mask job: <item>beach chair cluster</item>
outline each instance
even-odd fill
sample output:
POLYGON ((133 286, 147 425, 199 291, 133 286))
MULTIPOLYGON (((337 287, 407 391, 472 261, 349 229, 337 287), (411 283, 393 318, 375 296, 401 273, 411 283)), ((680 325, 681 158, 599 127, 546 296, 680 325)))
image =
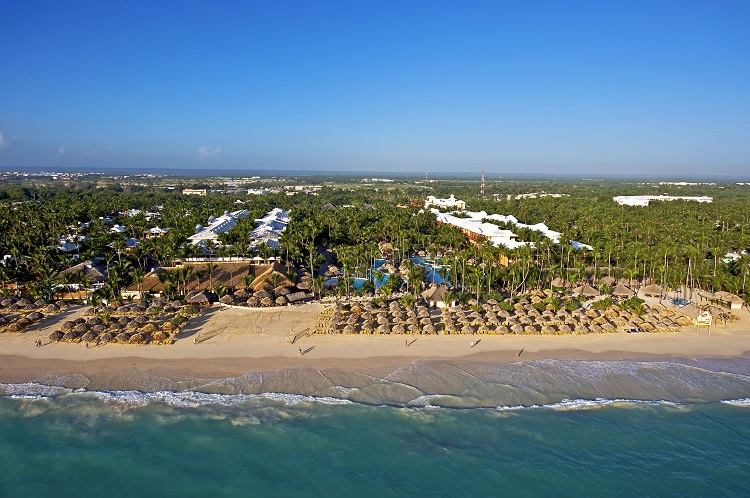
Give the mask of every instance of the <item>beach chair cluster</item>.
POLYGON ((51 342, 87 343, 93 346, 106 344, 153 345, 168 345, 174 342, 180 330, 188 321, 191 308, 178 301, 169 302, 166 298, 159 298, 148 304, 142 302, 134 303, 126 303, 115 301, 89 309, 84 316, 63 322, 59 328, 50 334, 49 338, 51 342))
POLYGON ((43 299, 32 302, 26 298, 6 297, 0 303, 0 333, 8 332, 17 333, 23 333, 30 327, 58 314, 68 306, 63 300, 56 303, 50 303, 43 299))

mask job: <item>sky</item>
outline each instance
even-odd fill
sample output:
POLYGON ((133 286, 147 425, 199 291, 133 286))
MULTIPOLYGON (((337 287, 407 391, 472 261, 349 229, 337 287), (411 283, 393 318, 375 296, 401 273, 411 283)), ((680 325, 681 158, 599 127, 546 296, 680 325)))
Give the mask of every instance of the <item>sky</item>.
POLYGON ((750 175, 750 4, 747 0, 511 1, 316 0, 312 1, 79 1, 3 0, 0 13, 0 168, 136 168, 330 171, 394 173, 400 172, 517 174, 750 175))

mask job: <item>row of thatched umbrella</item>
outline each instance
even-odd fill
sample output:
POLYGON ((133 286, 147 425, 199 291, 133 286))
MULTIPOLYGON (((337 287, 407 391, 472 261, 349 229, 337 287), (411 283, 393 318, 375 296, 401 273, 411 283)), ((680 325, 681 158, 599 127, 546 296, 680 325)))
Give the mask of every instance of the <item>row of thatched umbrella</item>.
POLYGON ((142 331, 132 332, 124 331, 117 333, 111 331, 107 331, 98 333, 91 331, 81 334, 74 331, 69 331, 65 333, 61 331, 56 331, 49 335, 49 339, 54 342, 83 342, 103 344, 110 343, 133 344, 149 344, 170 343, 174 335, 173 331, 163 330, 155 330, 152 332, 142 331))
POLYGON ((674 313, 661 306, 657 308, 644 307, 645 313, 640 317, 613 305, 606 310, 545 310, 541 312, 529 305, 516 304, 513 312, 487 304, 479 311, 459 307, 430 312, 427 308, 418 306, 406 309, 395 301, 384 307, 354 305, 349 309, 339 304, 322 312, 313 330, 319 333, 337 332, 342 333, 385 333, 386 327, 391 327, 391 333, 411 332, 426 333, 507 333, 543 333, 550 334, 567 333, 614 332, 619 327, 636 326, 640 328, 645 323, 654 330, 675 330, 692 322, 689 318, 674 313))

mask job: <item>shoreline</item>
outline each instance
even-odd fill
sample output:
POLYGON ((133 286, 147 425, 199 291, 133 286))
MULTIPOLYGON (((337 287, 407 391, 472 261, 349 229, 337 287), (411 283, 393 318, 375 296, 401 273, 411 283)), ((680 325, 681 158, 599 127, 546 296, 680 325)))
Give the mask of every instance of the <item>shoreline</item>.
MULTIPOLYGON (((348 379, 341 386, 366 384, 375 379, 388 379, 394 374, 407 385, 409 372, 422 365, 438 369, 468 364, 470 368, 498 368, 528 365, 537 360, 572 360, 596 362, 679 362, 686 365, 702 360, 750 359, 750 332, 745 327, 750 321, 750 312, 742 309, 740 322, 707 330, 689 326, 676 333, 618 333, 550 336, 538 335, 350 335, 330 334, 305 336, 291 344, 288 337, 311 326, 317 318, 321 305, 307 305, 302 307, 262 310, 206 309, 198 321, 181 332, 174 345, 142 346, 108 344, 87 348, 81 343, 49 343, 47 337, 59 319, 20 334, 0 334, 0 383, 20 383, 33 382, 77 388, 149 391, 191 389, 233 378, 244 378, 256 373, 261 377, 285 376, 283 384, 267 386, 304 393, 316 392, 322 387, 298 372, 315 372, 324 378, 328 374, 348 379), (33 346, 37 339, 43 340, 43 347, 33 346), (522 350, 521 358, 516 358, 515 353, 522 350)), ((264 382, 255 382, 252 386, 236 389, 261 390, 264 382)), ((417 372, 415 376, 426 382, 432 374, 417 372)))

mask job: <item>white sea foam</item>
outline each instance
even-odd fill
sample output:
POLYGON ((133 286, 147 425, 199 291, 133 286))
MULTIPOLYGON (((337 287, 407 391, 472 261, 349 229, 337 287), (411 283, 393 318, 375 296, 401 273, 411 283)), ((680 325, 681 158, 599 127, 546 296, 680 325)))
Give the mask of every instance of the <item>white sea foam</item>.
POLYGON ((135 406, 143 406, 152 403, 160 403, 179 408, 191 408, 209 405, 234 406, 250 402, 267 400, 279 402, 287 406, 291 406, 303 403, 314 402, 333 405, 353 403, 346 399, 324 396, 320 397, 296 394, 278 393, 248 394, 227 394, 205 393, 194 391, 167 391, 145 392, 133 390, 103 390, 99 391, 82 389, 75 390, 58 386, 52 386, 36 383, 9 383, 0 385, 0 396, 18 399, 33 399, 52 398, 67 395, 80 395, 93 397, 102 401, 119 403, 135 406))
POLYGON ((135 406, 142 406, 154 403, 159 403, 179 408, 193 408, 210 405, 233 406, 267 400, 279 402, 287 406, 291 406, 303 403, 315 402, 326 404, 347 404, 348 400, 329 397, 320 397, 281 393, 247 394, 226 394, 204 393, 193 391, 163 391, 151 392, 129 391, 78 391, 95 397, 101 401, 119 403, 135 406))
POLYGON ((28 399, 39 398, 54 397, 71 393, 71 389, 59 386, 53 386, 36 383, 14 383, 0 384, 0 396, 5 396, 13 398, 24 398, 28 399))
POLYGON ((613 399, 599 398, 594 400, 580 399, 565 399, 559 402, 541 405, 534 405, 524 406, 520 405, 512 406, 498 406, 496 409, 500 411, 512 411, 530 409, 550 409, 560 411, 567 411, 596 409, 615 404, 622 405, 622 404, 641 405, 663 405, 679 406, 679 404, 672 401, 662 400, 656 400, 650 401, 644 400, 622 399, 613 399))
POLYGON ((733 405, 735 406, 750 407, 750 398, 740 398, 742 399, 724 400, 720 401, 725 404, 733 405))

